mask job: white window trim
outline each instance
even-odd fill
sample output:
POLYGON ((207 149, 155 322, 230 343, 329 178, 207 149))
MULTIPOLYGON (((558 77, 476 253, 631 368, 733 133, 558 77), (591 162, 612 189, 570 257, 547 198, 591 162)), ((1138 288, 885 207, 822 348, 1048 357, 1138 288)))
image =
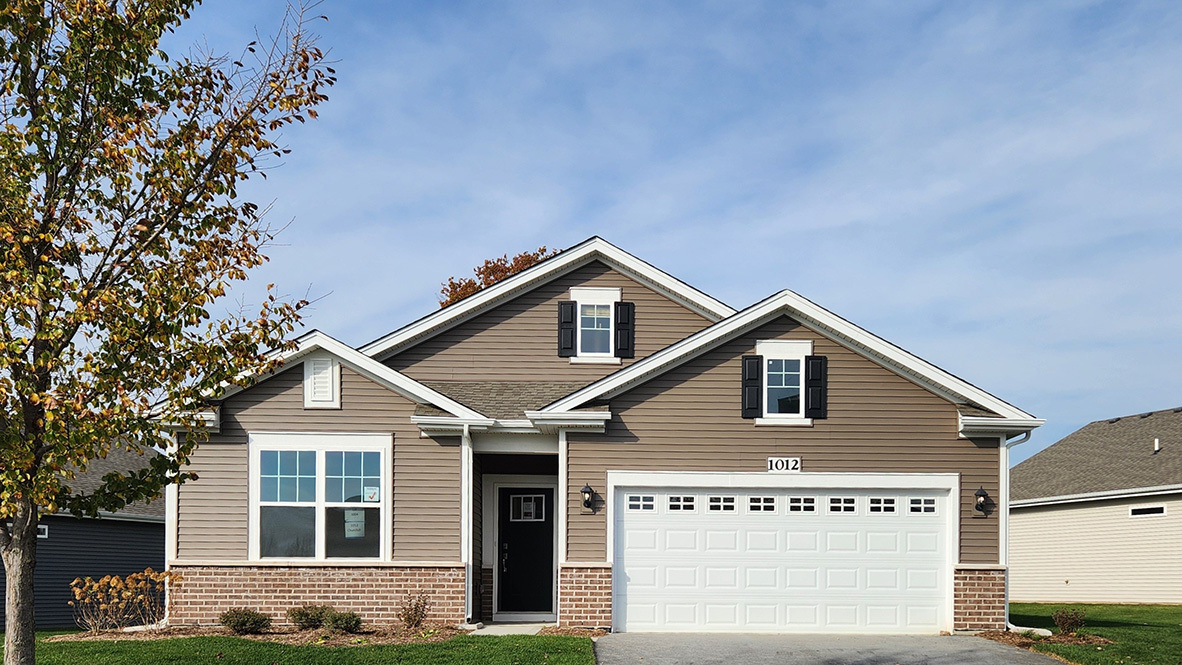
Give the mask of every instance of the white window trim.
MULTIPOLYGON (((250 561, 296 565, 319 562, 328 562, 342 564, 361 564, 392 561, 392 490, 390 469, 392 465, 392 436, 387 434, 288 432, 253 432, 248 434, 248 486, 249 502, 248 525, 248 556, 250 561), (260 482, 259 477, 260 453, 264 450, 292 450, 315 451, 317 455, 317 487, 315 504, 298 504, 316 508, 315 528, 316 546, 314 557, 285 559, 260 557, 260 482), (381 540, 379 557, 361 558, 329 558, 325 556, 324 516, 326 507, 338 507, 345 504, 330 503, 325 500, 324 453, 330 451, 381 452, 381 501, 377 505, 380 515, 381 540)), ((349 507, 373 508, 375 504, 351 503, 349 507)))
POLYGON ((340 397, 341 389, 341 369, 339 361, 334 357, 326 353, 313 353, 303 360, 303 393, 305 409, 341 409, 340 397), (328 361, 330 369, 332 397, 328 400, 316 400, 310 388, 313 375, 313 364, 328 361))
MULTIPOLYGON (((37 533, 36 537, 39 539, 47 539, 49 536, 49 528, 48 524, 42 523, 38 523, 37 528, 37 533)), ((7 523, 7 525, 10 530, 11 530, 13 526, 11 522, 7 523)))
POLYGON ((813 420, 805 417, 805 357, 813 354, 813 340, 758 340, 756 344, 756 354, 763 358, 761 370, 761 399, 763 406, 763 416, 755 419, 755 426, 813 426, 813 420), (768 412, 768 376, 767 365, 769 360, 798 360, 800 364, 800 414, 777 414, 768 412))
POLYGON ((575 318, 576 330, 576 355, 570 358, 570 364, 621 364, 622 360, 615 356, 614 344, 616 323, 615 318, 615 304, 621 301, 621 289, 617 288, 595 287, 572 287, 569 292, 570 299, 576 303, 576 314, 575 318), (605 353, 583 353, 582 348, 582 334, 581 309, 582 305, 608 305, 609 329, 609 351, 605 353))
POLYGON ((1165 517, 1168 512, 1165 504, 1158 505, 1151 505, 1129 506, 1129 517, 1132 519, 1141 519, 1165 517), (1154 508, 1161 508, 1162 512, 1149 514, 1139 515, 1132 514, 1134 509, 1152 509, 1154 508))

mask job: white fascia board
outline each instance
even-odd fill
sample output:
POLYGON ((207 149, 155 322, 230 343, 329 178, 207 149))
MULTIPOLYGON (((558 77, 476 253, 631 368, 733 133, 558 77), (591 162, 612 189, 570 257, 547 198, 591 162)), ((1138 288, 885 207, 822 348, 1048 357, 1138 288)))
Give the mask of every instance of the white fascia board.
POLYGON ((1009 419, 1021 419, 1042 424, 1040 420, 1029 414, 861 328, 789 290, 784 290, 657 353, 582 389, 546 407, 544 412, 559 412, 578 407, 593 399, 610 396, 668 368, 699 355, 759 322, 783 312, 822 331, 864 356, 903 375, 913 381, 953 400, 959 398, 979 404, 1009 419))
MULTIPOLYGON (((396 392, 418 403, 432 404, 460 418, 475 421, 492 421, 475 411, 385 365, 320 331, 313 331, 297 339, 297 349, 277 355, 283 364, 289 364, 316 350, 323 350, 334 356, 343 364, 367 378, 396 392)), ((234 386, 217 399, 222 400, 246 389, 240 386, 234 386)), ((258 374, 246 378, 250 380, 265 378, 258 374)))
POLYGON ((1103 500, 1182 493, 1182 484, 1115 490, 1046 497, 1022 500, 1014 500, 1009 503, 1011 509, 1103 500))
POLYGON ((601 258, 647 285, 685 305, 713 322, 734 315, 734 309, 598 237, 593 237, 488 288, 399 329, 359 348, 361 353, 378 358, 389 354, 408 343, 458 324, 484 311, 490 306, 514 296, 541 282, 576 268, 597 258, 601 258))

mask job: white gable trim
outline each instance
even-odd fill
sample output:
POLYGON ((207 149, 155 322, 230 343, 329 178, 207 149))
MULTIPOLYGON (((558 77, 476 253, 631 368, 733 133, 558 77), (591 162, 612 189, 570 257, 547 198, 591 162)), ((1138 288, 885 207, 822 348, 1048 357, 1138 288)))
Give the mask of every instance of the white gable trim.
MULTIPOLYGON (((296 340, 298 347, 293 351, 279 352, 278 357, 286 366, 317 351, 323 351, 335 358, 342 364, 371 380, 400 394, 417 403, 435 405, 459 418, 485 421, 489 420, 481 414, 463 405, 319 331, 314 330, 296 340)), ((218 398, 222 400, 246 389, 235 385, 218 398)), ((266 380, 272 376, 250 376, 247 380, 266 380)))
POLYGON ((1035 427, 1044 422, 1031 415, 851 323, 790 290, 784 290, 657 353, 582 389, 544 408, 542 412, 564 412, 596 399, 608 398, 626 390, 649 378, 695 357, 772 317, 787 314, 819 330, 864 356, 949 399, 969 401, 992 410, 1007 419, 1027 419, 1035 427))
POLYGON ((511 277, 361 347, 359 352, 377 358, 383 358, 422 338, 439 333, 479 314, 494 306, 546 281, 596 260, 602 260, 630 277, 689 308, 713 322, 735 315, 734 309, 600 238, 593 237, 511 277))

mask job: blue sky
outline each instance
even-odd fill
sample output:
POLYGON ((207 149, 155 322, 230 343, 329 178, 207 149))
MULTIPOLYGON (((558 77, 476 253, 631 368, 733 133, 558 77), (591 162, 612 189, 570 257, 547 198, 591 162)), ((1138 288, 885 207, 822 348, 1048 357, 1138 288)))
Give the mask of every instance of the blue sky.
MULTIPOLYGON (((316 9, 331 18, 320 31, 341 78, 318 122, 288 131, 284 139, 294 152, 282 167, 245 190, 256 202, 273 202, 272 221, 291 224, 243 294, 248 299, 273 280, 288 294, 321 296, 305 322, 352 344, 363 343, 435 309, 439 283, 489 257, 544 245, 564 248, 596 233, 739 308, 784 287, 792 290, 1049 421, 1015 455, 1019 460, 1091 420, 1182 405, 1182 11, 1180 3, 676 2, 429 3, 328 1, 316 9)), ((210 0, 171 41, 173 48, 201 39, 218 51, 233 51, 280 19, 282 2, 210 0)))

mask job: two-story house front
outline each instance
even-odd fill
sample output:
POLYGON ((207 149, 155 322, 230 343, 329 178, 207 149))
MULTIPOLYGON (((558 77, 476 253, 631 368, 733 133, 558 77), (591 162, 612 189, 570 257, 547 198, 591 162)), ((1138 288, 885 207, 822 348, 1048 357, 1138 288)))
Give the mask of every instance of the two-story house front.
POLYGON ((210 623, 229 606, 255 606, 280 619, 289 607, 314 601, 354 610, 370 621, 391 621, 405 596, 423 590, 431 595, 434 619, 451 622, 536 620, 625 631, 716 631, 933 633, 956 629, 1002 628, 1005 624, 1008 445, 1043 422, 788 290, 738 311, 599 238, 589 239, 504 281, 355 349, 317 331, 303 336, 280 370, 222 396, 207 417, 212 433, 191 458, 200 480, 169 490, 167 561, 184 578, 169 590, 169 618, 172 623, 210 623))

